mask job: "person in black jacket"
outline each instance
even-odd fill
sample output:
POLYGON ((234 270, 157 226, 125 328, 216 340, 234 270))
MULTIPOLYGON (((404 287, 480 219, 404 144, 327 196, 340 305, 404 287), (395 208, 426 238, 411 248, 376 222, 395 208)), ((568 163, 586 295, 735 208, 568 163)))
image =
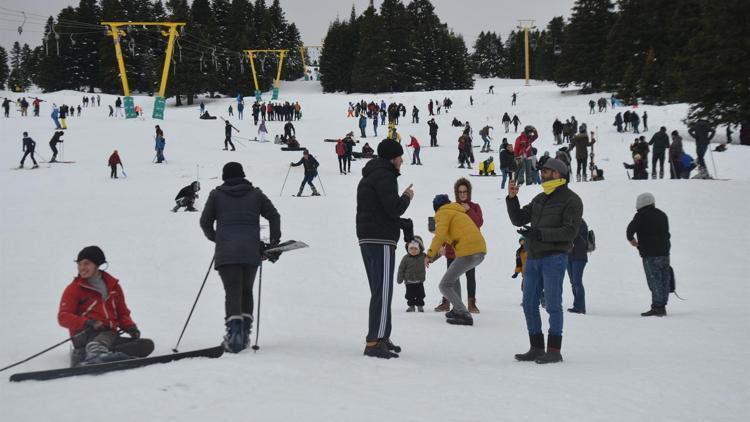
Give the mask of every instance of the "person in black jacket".
POLYGON ((666 127, 662 126, 659 131, 654 134, 648 143, 648 145, 653 145, 652 166, 652 178, 656 180, 657 174, 657 162, 659 165, 659 177, 660 179, 664 177, 664 169, 665 153, 670 145, 669 134, 668 136, 666 127))
POLYGON ((517 226, 525 226, 517 232, 526 238, 525 246, 528 256, 525 267, 523 294, 523 308, 531 346, 528 352, 514 355, 518 361, 534 361, 539 364, 561 362, 562 358, 560 353, 562 338, 563 319, 562 304, 562 286, 568 259, 568 253, 576 236, 578 235, 583 212, 583 205, 579 196, 569 189, 567 180, 568 168, 564 162, 551 158, 546 161, 541 173, 543 192, 535 196, 531 203, 521 208, 517 195, 519 187, 514 180, 510 180, 506 202, 507 210, 512 223, 517 226), (549 315, 548 347, 545 354, 541 319, 539 309, 542 292, 544 292, 546 310, 549 315))
POLYGON ((397 179, 402 162, 403 148, 399 143, 384 139, 377 147, 378 158, 372 159, 364 167, 357 189, 356 230, 370 288, 369 316, 368 330, 364 355, 388 359, 397 357, 401 349, 390 341, 391 327, 391 307, 395 261, 395 248, 400 236, 401 222, 400 217, 407 209, 414 195, 411 184, 399 197, 397 179))
POLYGON ((502 173, 501 189, 505 189, 505 184, 508 179, 512 179, 512 176, 515 171, 515 162, 513 154, 513 146, 507 142, 507 138, 503 138, 500 149, 499 157, 500 161, 500 169, 502 173))
POLYGON ((228 147, 231 146, 231 151, 235 151, 235 147, 232 141, 232 131, 233 129, 237 130, 233 126, 229 121, 225 121, 225 137, 224 146, 223 150, 228 150, 228 147))
POLYGON ((695 140, 696 144, 696 148, 697 160, 699 168, 699 178, 706 178, 709 176, 704 159, 705 154, 708 148, 709 143, 716 133, 714 128, 710 127, 707 121, 703 120, 699 120, 690 126, 688 132, 695 140))
POLYGON ((433 147, 437 147, 438 145, 437 138, 438 126, 433 117, 428 121, 430 140, 430 146, 433 147))
POLYGON ((64 134, 66 132, 62 131, 56 131, 53 136, 49 142, 49 145, 53 153, 52 158, 51 156, 50 162, 57 162, 56 158, 58 154, 58 150, 56 146, 58 142, 59 143, 64 142, 61 138, 64 134))
POLYGON ((27 132, 23 132, 22 145, 22 151, 24 151, 24 154, 20 162, 19 168, 23 168, 26 157, 30 156, 33 163, 32 168, 39 168, 37 161, 35 159, 34 154, 36 143, 33 139, 29 137, 27 132))
POLYGON ((313 183, 313 181, 318 174, 317 169, 319 165, 318 161, 305 149, 303 152, 303 156, 297 163, 291 162, 289 165, 295 167, 303 164, 304 172, 304 177, 300 186, 298 194, 296 196, 301 196, 306 183, 309 184, 312 190, 312 196, 320 196, 313 183))
POLYGON ((571 283, 572 291, 574 297, 573 306, 567 309, 568 312, 582 314, 586 314, 585 291, 583 284, 583 275, 588 259, 588 226, 582 218, 578 234, 573 242, 573 247, 568 254, 567 272, 571 283))
POLYGON ((649 288, 652 294, 652 304, 650 310, 641 314, 641 316, 666 316, 666 307, 670 290, 670 279, 671 275, 670 266, 670 237, 668 218, 664 212, 655 207, 655 199, 653 194, 647 192, 639 195, 636 200, 637 213, 629 224, 626 231, 626 237, 630 244, 638 249, 641 257, 649 288))
POLYGON ((261 263, 262 250, 267 246, 260 240, 260 215, 269 222, 269 247, 278 245, 281 235, 279 213, 265 194, 246 180, 242 165, 236 162, 229 162, 223 168, 222 176, 223 184, 210 192, 200 219, 200 226, 206 237, 215 244, 214 267, 219 273, 225 290, 225 316, 226 332, 223 343, 225 350, 232 353, 237 353, 249 346, 253 317, 253 295, 252 291, 255 275, 261 263))
POLYGON ((200 184, 198 181, 194 181, 189 185, 182 188, 178 193, 175 198, 176 205, 172 210, 172 212, 176 212, 182 207, 186 207, 186 211, 194 212, 198 210, 194 206, 195 201, 198 197, 197 191, 200 191, 200 184))

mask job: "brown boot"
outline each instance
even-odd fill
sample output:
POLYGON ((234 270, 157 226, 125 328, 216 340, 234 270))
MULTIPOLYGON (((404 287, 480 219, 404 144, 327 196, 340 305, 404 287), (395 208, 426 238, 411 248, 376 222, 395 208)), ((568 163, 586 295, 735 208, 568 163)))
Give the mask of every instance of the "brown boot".
POLYGON ((474 298, 469 298, 468 301, 468 309, 470 313, 476 313, 474 314, 480 313, 480 310, 477 308, 476 303, 476 299, 474 298))
POLYGON ((441 302, 438 306, 434 308, 434 311, 439 312, 448 312, 450 309, 450 304, 448 300, 444 297, 443 297, 441 302))

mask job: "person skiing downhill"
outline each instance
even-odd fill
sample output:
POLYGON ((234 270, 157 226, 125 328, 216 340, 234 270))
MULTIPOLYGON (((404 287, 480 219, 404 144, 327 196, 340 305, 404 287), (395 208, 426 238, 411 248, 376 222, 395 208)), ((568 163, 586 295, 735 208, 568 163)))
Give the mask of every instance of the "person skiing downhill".
POLYGON ((191 183, 191 184, 184 187, 179 191, 175 198, 175 206, 172 210, 172 212, 177 212, 181 207, 185 207, 186 211, 193 212, 198 211, 194 206, 195 201, 199 197, 197 193, 200 189, 200 184, 197 180, 191 183))
POLYGON ((303 156, 297 163, 291 162, 290 166, 294 167, 303 165, 304 171, 304 177, 300 185, 299 190, 296 196, 299 197, 301 196, 306 183, 309 184, 312 190, 312 196, 320 196, 313 182, 315 178, 318 174, 317 169, 319 164, 313 155, 309 153, 309 151, 305 149, 303 152, 303 156))
POLYGON ((31 161, 32 159, 33 164, 32 168, 39 168, 37 161, 35 159, 34 154, 36 143, 33 139, 29 137, 27 132, 23 132, 22 147, 22 151, 24 151, 24 154, 20 162, 19 168, 23 168, 26 157, 30 155, 31 161))
POLYGON ((65 142, 60 138, 64 135, 64 131, 56 131, 53 136, 49 142, 49 145, 53 153, 52 158, 51 156, 50 162, 57 162, 56 158, 58 154, 57 143, 60 143, 65 142))

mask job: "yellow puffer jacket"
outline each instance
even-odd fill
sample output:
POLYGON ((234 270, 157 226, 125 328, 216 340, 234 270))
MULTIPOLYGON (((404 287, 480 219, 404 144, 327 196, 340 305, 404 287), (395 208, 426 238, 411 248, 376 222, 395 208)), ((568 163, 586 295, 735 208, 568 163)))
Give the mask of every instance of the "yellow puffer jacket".
POLYGON ((457 257, 469 256, 478 253, 487 253, 486 243, 479 229, 467 214, 465 209, 459 203, 450 203, 439 208, 435 215, 436 228, 434 237, 426 254, 433 260, 436 258, 443 243, 449 243, 454 249, 457 257))

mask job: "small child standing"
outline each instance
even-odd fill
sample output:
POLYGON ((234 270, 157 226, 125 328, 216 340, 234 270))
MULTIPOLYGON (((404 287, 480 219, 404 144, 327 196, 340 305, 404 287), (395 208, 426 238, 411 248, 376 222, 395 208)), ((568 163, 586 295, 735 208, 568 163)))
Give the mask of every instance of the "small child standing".
POLYGON ((406 296, 408 307, 406 312, 414 312, 416 307, 419 312, 424 312, 424 300, 425 296, 424 283, 426 276, 426 271, 424 263, 425 256, 423 242, 420 236, 414 236, 413 240, 406 243, 407 254, 402 259, 399 266, 397 276, 397 284, 406 283, 406 296))
POLYGON ((527 253, 525 249, 525 237, 521 236, 518 241, 520 245, 516 252, 514 273, 511 278, 517 278, 520 273, 522 277, 521 288, 522 292, 524 284, 523 281, 525 270, 525 266, 527 257, 527 253))

